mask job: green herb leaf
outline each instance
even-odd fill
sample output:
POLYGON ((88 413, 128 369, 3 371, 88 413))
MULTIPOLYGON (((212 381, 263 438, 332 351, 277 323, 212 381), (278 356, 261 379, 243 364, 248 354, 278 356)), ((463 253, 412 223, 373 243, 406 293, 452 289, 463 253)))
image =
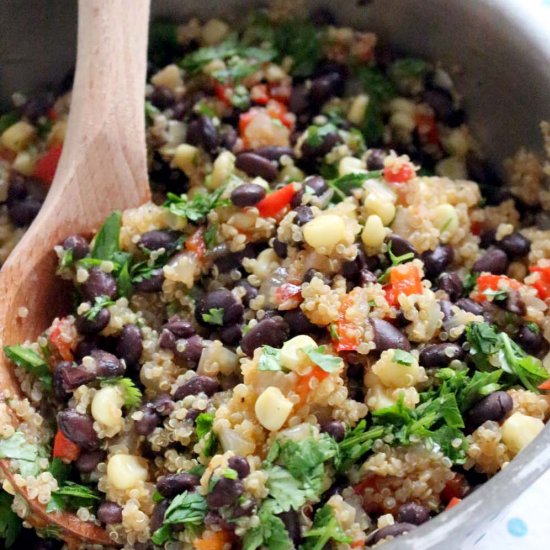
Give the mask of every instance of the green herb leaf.
POLYGON ((430 67, 429 65, 425 60, 417 58, 403 58, 395 61, 390 65, 389 74, 394 82, 398 83, 405 79, 415 78, 422 79, 427 73, 430 67))
POLYGON ((6 357, 18 366, 26 370, 40 381, 47 390, 51 390, 52 386, 52 375, 45 360, 42 357, 32 350, 20 345, 14 345, 12 346, 4 346, 4 352, 6 357))
POLYGON ((50 461, 49 471, 57 481, 59 486, 63 484, 68 478, 70 474, 71 470, 70 465, 64 463, 61 459, 57 458, 53 458, 51 462, 50 461))
POLYGON ((191 525, 202 525, 208 509, 206 501, 204 497, 197 493, 192 493, 185 491, 174 498, 164 514, 164 525, 182 524, 186 526, 191 525))
POLYGON ((336 324, 335 323, 331 323, 329 326, 329 331, 330 335, 333 340, 338 341, 340 340, 340 337, 338 333, 336 324))
POLYGON ((393 98, 397 93, 395 86, 379 69, 367 67, 361 67, 357 73, 358 78, 369 97, 370 102, 381 104, 386 102, 393 98))
POLYGON ((407 262, 413 260, 415 256, 413 252, 406 253, 397 257, 392 250, 392 244, 391 239, 388 244, 387 252, 392 265, 385 270, 378 278, 378 282, 383 284, 387 281, 392 268, 407 262))
POLYGON ((354 463, 361 459, 372 447, 375 440, 383 436, 385 430, 381 425, 367 430, 366 420, 362 420, 352 429, 348 430, 343 440, 338 444, 339 450, 339 454, 335 461, 335 466, 339 472, 345 471, 354 463))
POLYGON ((264 468, 264 473, 268 476, 266 484, 269 494, 273 501, 270 505, 273 513, 278 514, 282 512, 286 512, 291 509, 298 510, 309 500, 314 500, 317 496, 316 492, 311 490, 311 487, 306 487, 285 468, 276 465, 269 468, 264 468))
POLYGON ((217 243, 217 232, 218 228, 217 224, 210 224, 204 233, 204 241, 208 249, 212 249, 217 243))
POLYGON ((89 310, 85 312, 83 316, 90 321, 94 320, 102 309, 109 307, 115 304, 115 302, 106 296, 95 297, 95 302, 93 306, 89 310))
POLYGON ((46 508, 47 513, 61 511, 68 509, 75 510, 81 507, 90 507, 94 505, 96 501, 100 500, 99 494, 90 488, 67 480, 65 484, 51 494, 51 498, 46 508))
POLYGON ((316 147, 320 146, 323 142, 325 137, 338 131, 337 127, 332 123, 330 122, 320 126, 314 125, 307 127, 306 143, 312 147, 316 147))
POLYGON ((213 325, 223 326, 224 308, 211 308, 207 313, 203 313, 202 316, 203 321, 213 325))
POLYGON ((393 352, 393 361, 396 363, 407 366, 410 366, 414 364, 415 360, 414 356, 410 353, 400 349, 395 349, 393 352))
POLYGON ((334 515, 333 508, 326 503, 315 515, 314 521, 311 529, 304 534, 304 538, 309 539, 302 545, 303 550, 323 550, 330 540, 341 543, 352 543, 351 537, 347 536, 334 515))
POLYGON ((195 423, 197 436, 200 440, 205 436, 212 430, 214 419, 214 415, 211 413, 200 413, 197 417, 195 423))
POLYGON ((22 521, 12 509, 11 507, 13 500, 12 496, 5 492, 1 491, 0 494, 0 539, 4 540, 5 548, 10 548, 15 541, 22 527, 22 521))
POLYGON ((172 539, 172 530, 170 525, 163 525, 154 532, 150 540, 157 546, 163 547, 164 544, 172 539))
POLYGON ((95 237, 94 244, 91 255, 92 258, 103 260, 112 260, 115 253, 120 251, 120 246, 119 242, 121 223, 121 213, 117 211, 112 213, 105 221, 95 237))
POLYGON ((293 60, 291 71, 293 76, 305 77, 310 76, 313 72, 317 63, 322 55, 321 38, 319 29, 310 22, 306 21, 293 19, 277 27, 274 34, 275 47, 279 53, 279 60, 289 55, 293 60))
POLYGON ((278 371, 282 370, 280 362, 280 350, 265 344, 262 348, 262 354, 260 358, 258 366, 258 370, 263 371, 278 371))
POLYGON ((177 25, 172 22, 164 20, 157 20, 151 22, 149 30, 148 57, 155 66, 163 67, 172 62, 175 56, 177 56, 181 48, 177 38, 177 25))
POLYGON ((58 270, 61 271, 70 267, 74 264, 74 253, 73 249, 62 250, 64 251, 59 259, 58 270))
POLYGON ((116 385, 119 389, 122 395, 124 401, 124 405, 128 408, 134 408, 141 404, 142 397, 142 392, 135 384, 132 379, 124 377, 111 377, 107 378, 103 378, 101 381, 101 386, 112 385, 116 385))
POLYGON ((477 283, 477 278, 479 277, 479 273, 474 272, 471 272, 467 273, 463 280, 463 285, 465 292, 470 293, 475 287, 477 283))
POLYGON ((328 181, 329 187, 333 189, 334 193, 333 202, 338 202, 346 198, 350 194, 353 189, 361 188, 367 179, 377 179, 381 177, 381 171, 369 171, 371 172, 354 173, 348 174, 328 181))
POLYGON ((463 413, 467 411, 478 401, 483 397, 500 389, 501 387, 498 382, 503 372, 501 369, 490 372, 486 372, 476 371, 472 377, 460 392, 459 397, 460 408, 463 413))
POLYGON ((3 133, 6 129, 10 127, 20 120, 20 116, 17 111, 10 111, 0 116, 0 133, 3 133))
POLYGON ((304 353, 319 367, 326 372, 330 373, 334 373, 342 369, 343 363, 340 357, 332 356, 334 355, 325 354, 326 346, 319 346, 318 348, 308 347, 303 349, 304 353))
POLYGON ((258 514, 260 522, 258 526, 246 531, 243 540, 243 550, 255 550, 259 548, 266 548, 280 550, 289 550, 294 548, 283 521, 273 513, 269 505, 271 501, 266 501, 260 509, 258 514))
POLYGON ((224 187, 220 187, 211 194, 203 193, 198 193, 189 200, 185 194, 179 196, 172 193, 167 193, 167 199, 163 206, 175 215, 183 217, 193 222, 200 221, 212 210, 218 207, 229 206, 231 203, 229 199, 222 199, 221 196, 224 191, 224 187))

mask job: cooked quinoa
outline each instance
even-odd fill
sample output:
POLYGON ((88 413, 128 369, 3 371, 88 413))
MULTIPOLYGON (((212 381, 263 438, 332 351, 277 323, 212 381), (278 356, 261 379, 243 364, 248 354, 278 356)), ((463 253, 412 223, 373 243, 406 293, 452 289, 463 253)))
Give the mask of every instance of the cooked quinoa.
MULTIPOLYGON (((550 201, 544 184, 550 169, 533 154, 522 150, 505 165, 510 183, 502 188, 480 156, 449 76, 441 67, 416 58, 397 58, 377 45, 376 34, 334 26, 324 12, 309 23, 257 14, 240 33, 221 20, 153 26, 146 117, 153 203, 110 215, 94 235, 69 235, 56 249, 59 276, 73 284, 75 300, 72 315, 57 319, 36 341, 6 347, 23 394, 0 396, 0 457, 10 460, 0 504, 9 529, 7 543, 15 541, 20 517, 25 528, 35 526, 28 502, 45 506, 46 512, 64 512, 103 531, 115 547, 214 550, 365 548, 404 534, 460 501, 502 468, 538 435, 550 415, 547 301, 550 297, 550 231, 540 222, 550 201)), ((16 99, 17 110, 1 117, 0 188, 6 196, 0 218, 0 260, 4 259, 39 208, 61 149, 71 94, 16 99)), ((62 534, 56 514, 50 527, 36 530, 54 548, 62 534)), ((549 127, 542 125, 548 150, 549 127)))

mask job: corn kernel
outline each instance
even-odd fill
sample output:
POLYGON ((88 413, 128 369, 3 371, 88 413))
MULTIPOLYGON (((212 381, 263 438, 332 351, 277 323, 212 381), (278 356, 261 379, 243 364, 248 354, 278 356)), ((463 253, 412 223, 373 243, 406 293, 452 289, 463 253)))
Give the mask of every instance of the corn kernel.
POLYGON ((255 405, 255 413, 258 420, 262 426, 268 430, 273 431, 279 430, 285 423, 293 407, 293 403, 283 395, 279 388, 275 387, 267 387, 257 399, 255 405))
POLYGON ((109 385, 102 388, 96 392, 93 398, 91 406, 91 413, 93 418, 102 425, 108 428, 122 427, 122 411, 123 401, 121 393, 117 387, 113 385, 109 385))
POLYGON ((361 160, 354 157, 348 156, 342 158, 339 163, 338 168, 338 175, 342 176, 353 173, 361 173, 366 171, 366 167, 365 163, 361 160))
POLYGON ((388 226, 394 219, 396 211, 395 205, 390 200, 371 192, 365 199, 364 204, 367 215, 374 214, 380 217, 384 226, 388 226))
POLYGON ((235 164, 235 156, 229 151, 224 151, 218 155, 218 156, 214 162, 213 167, 212 176, 210 180, 210 188, 216 189, 225 183, 225 182, 233 172, 235 164))
POLYGON ((183 171, 189 178, 195 170, 199 152, 198 148, 188 144, 181 144, 175 149, 174 157, 171 164, 183 171))
POLYGON ((311 362, 303 350, 308 347, 317 348, 317 344, 310 336, 304 335, 299 335, 287 341, 281 348, 280 359, 281 366, 290 370, 301 371, 301 370, 310 366, 311 362))
POLYGON ((375 214, 371 214, 367 219, 365 225, 361 234, 361 238, 364 245, 369 248, 379 248, 383 243, 387 233, 381 218, 375 214))
POLYGON ((457 230, 459 226, 458 214, 457 213, 455 207, 448 203, 443 203, 434 208, 432 212, 432 221, 435 227, 439 230, 442 235, 452 236, 457 230))
POLYGON ((36 128, 27 122, 25 121, 19 121, 6 129, 1 135, 0 140, 3 146, 15 152, 18 152, 26 148, 34 138, 36 134, 36 128))
POLYGON ((154 75, 151 79, 152 84, 155 86, 160 86, 168 88, 174 90, 179 87, 183 85, 183 82, 180 69, 174 63, 165 67, 154 75))
POLYGON ((345 225, 344 221, 340 216, 333 214, 325 214, 315 218, 303 226, 303 236, 307 244, 316 249, 323 249, 324 253, 330 254, 336 245, 345 238, 345 225))
POLYGON ((126 490, 136 487, 140 481, 146 481, 148 477, 147 464, 145 459, 133 455, 125 454, 118 454, 110 457, 107 466, 107 477, 109 482, 116 488, 122 490, 126 490))
POLYGON ((544 427, 544 424, 542 420, 516 412, 509 417, 503 424, 501 428, 502 438, 504 443, 512 453, 517 454, 538 436, 544 427))
POLYGON ((396 350, 386 350, 381 356, 379 360, 373 365, 372 370, 379 378, 383 385, 387 387, 398 388, 403 388, 413 386, 426 378, 424 369, 420 367, 414 356, 410 356, 410 364, 403 364, 394 360, 394 354, 396 350))
POLYGON ((464 159, 455 156, 451 156, 438 162, 435 168, 435 171, 438 176, 447 177, 454 180, 468 179, 468 174, 464 159))
POLYGON ((218 19, 211 19, 203 26, 201 35, 203 41, 206 45, 211 46, 220 43, 227 35, 229 31, 229 26, 225 22, 218 19))
POLYGON ((351 104, 347 114, 347 118, 350 123, 357 125, 361 125, 365 117, 366 111, 369 101, 369 97, 365 94, 360 94, 354 98, 351 104))

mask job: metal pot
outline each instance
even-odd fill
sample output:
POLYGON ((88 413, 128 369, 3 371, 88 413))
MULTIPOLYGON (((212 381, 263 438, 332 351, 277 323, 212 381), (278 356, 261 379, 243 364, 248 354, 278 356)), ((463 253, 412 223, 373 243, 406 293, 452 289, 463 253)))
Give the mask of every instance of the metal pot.
MULTIPOLYGON (((472 129, 490 158, 498 164, 522 146, 539 151, 541 143, 538 125, 541 120, 550 120, 550 7, 545 0, 447 0, 373 0, 362 7, 352 0, 342 0, 338 3, 312 0, 304 2, 309 9, 324 7, 334 10, 338 23, 376 31, 383 41, 404 52, 440 60, 444 66, 460 68, 455 83, 466 99, 465 103, 472 129)), ((48 83, 58 82, 73 65, 76 22, 76 2, 69 0, 2 0, 0 7, 0 101, 5 101, 14 90, 32 91, 48 83)), ((472 548, 483 529, 550 466, 550 426, 506 468, 452 511, 443 514, 406 536, 384 545, 384 549, 447 549, 472 548)), ((247 0, 206 1, 202 0, 159 0, 153 4, 153 13, 181 20, 193 15, 203 19, 221 15, 236 21, 261 3, 247 0)))

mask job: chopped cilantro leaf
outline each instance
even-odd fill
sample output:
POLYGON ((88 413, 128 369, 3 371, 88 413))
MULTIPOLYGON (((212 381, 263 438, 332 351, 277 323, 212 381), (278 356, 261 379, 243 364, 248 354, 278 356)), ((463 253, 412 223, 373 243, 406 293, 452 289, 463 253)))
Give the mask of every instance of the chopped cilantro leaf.
POLYGON ((217 234, 218 226, 215 224, 213 224, 208 227, 204 233, 204 241, 208 249, 212 249, 217 243, 217 234))
POLYGON ((47 513, 54 512, 68 509, 75 510, 81 507, 89 507, 93 506, 95 502, 100 500, 99 494, 90 488, 67 480, 58 490, 52 492, 50 500, 46 508, 47 513))
POLYGON ((95 237, 94 244, 91 255, 91 258, 103 260, 113 260, 113 256, 120 251, 119 241, 121 224, 121 213, 117 211, 112 213, 105 221, 95 237))
POLYGON ((83 316, 88 320, 93 321, 97 316, 101 310, 115 304, 115 302, 106 296, 100 296, 95 298, 95 302, 93 306, 89 310, 85 312, 83 316))
POLYGON ((332 339, 336 341, 340 341, 340 337, 338 333, 336 324, 332 323, 329 326, 329 331, 332 339))
POLYGON ((122 377, 114 377, 110 378, 105 378, 101 380, 101 386, 110 385, 116 385, 121 392, 124 404, 127 408, 134 408, 141 404, 142 397, 142 393, 141 391, 130 378, 122 377))
POLYGON ((350 193, 354 189, 362 187, 365 181, 369 179, 377 179, 381 177, 381 171, 369 171, 371 172, 353 173, 344 175, 328 181, 328 185, 333 189, 334 193, 333 202, 338 202, 346 198, 350 193))
POLYGON ((20 120, 20 115, 15 111, 10 111, 0 116, 0 133, 2 133, 8 128, 20 120))
POLYGON ((407 366, 410 366, 414 364, 415 360, 414 356, 410 353, 400 349, 395 349, 393 353, 393 361, 396 363, 407 366))
POLYGON ((58 486, 62 484, 69 478, 71 467, 58 458, 53 458, 51 462, 50 461, 49 471, 58 482, 58 486))
POLYGON ((468 273, 467 273, 463 280, 463 285, 465 292, 471 292, 475 287, 477 283, 477 279, 480 273, 470 272, 468 273))
POLYGON ((10 548, 15 541, 22 527, 22 521, 12 509, 11 507, 13 500, 12 496, 5 492, 1 491, 0 494, 0 539, 4 539, 4 544, 6 548, 10 548))
POLYGON ((218 207, 230 205, 230 200, 220 198, 225 188, 221 187, 211 194, 205 193, 198 193, 190 199, 184 194, 179 196, 172 193, 168 193, 167 198, 163 206, 175 215, 184 217, 193 222, 201 221, 210 211, 218 207))
POLYGON ((322 54, 320 31, 310 22, 296 19, 284 23, 276 28, 274 34, 275 49, 279 52, 279 61, 288 56, 292 57, 293 62, 291 72, 293 76, 306 77, 312 74, 322 54))
POLYGON ((255 550, 259 548, 270 548, 278 550, 290 550, 294 547, 290 539, 284 523, 281 519, 274 514, 269 505, 271 501, 267 500, 261 507, 258 514, 260 520, 258 526, 246 530, 243 541, 243 550, 255 550))
POLYGON ((280 371, 282 368, 280 364, 280 350, 272 347, 268 345, 264 345, 262 348, 262 354, 259 361, 258 370, 263 371, 280 371))
POLYGON ((403 58, 395 61, 390 65, 389 74, 394 82, 398 83, 407 78, 418 78, 420 79, 424 77, 430 68, 427 62, 418 58, 403 58))
POLYGON ((384 432, 384 427, 378 426, 367 430, 366 420, 362 420, 352 429, 348 430, 343 440, 338 444, 339 450, 335 463, 337 470, 342 472, 346 470, 355 462, 362 458, 372 447, 375 440, 383 436, 384 432))
POLYGON ((207 313, 202 313, 202 320, 212 325, 224 326, 223 325, 224 308, 211 308, 207 313))
POLYGON ((392 244, 391 239, 388 244, 387 252, 392 265, 385 270, 378 278, 378 283, 383 283, 387 282, 390 272, 393 267, 397 266, 414 259, 415 255, 413 252, 410 252, 397 256, 393 253, 392 248, 392 244))
POLYGON ((266 484, 269 495, 273 500, 270 505, 273 512, 278 513, 289 511, 291 509, 298 510, 309 500, 314 500, 318 495, 308 487, 303 487, 302 483, 291 474, 287 469, 280 466, 275 465, 263 470, 268 475, 266 484))
POLYGON ((302 546, 303 550, 323 550, 330 541, 342 543, 349 543, 352 541, 351 537, 347 536, 334 515, 333 508, 326 503, 315 515, 314 521, 311 529, 304 534, 304 538, 308 539, 302 546))
POLYGON ((18 366, 24 369, 41 381, 43 385, 47 390, 51 390, 52 386, 52 375, 45 360, 42 357, 32 350, 20 345, 15 345, 11 346, 4 346, 4 352, 6 357, 18 366))
POLYGON ((329 122, 321 126, 317 126, 315 125, 309 126, 307 130, 306 141, 307 144, 313 147, 319 147, 323 142, 325 137, 330 134, 337 132, 337 129, 335 125, 329 122))
POLYGON ((195 423, 197 436, 199 440, 206 438, 204 449, 205 456, 211 456, 214 454, 218 441, 213 429, 214 415, 210 413, 202 413, 197 416, 195 423))
POLYGON ((303 349, 304 353, 319 367, 326 372, 333 373, 341 369, 343 365, 341 358, 325 353, 326 347, 324 346, 319 346, 318 348, 310 347, 303 349))

